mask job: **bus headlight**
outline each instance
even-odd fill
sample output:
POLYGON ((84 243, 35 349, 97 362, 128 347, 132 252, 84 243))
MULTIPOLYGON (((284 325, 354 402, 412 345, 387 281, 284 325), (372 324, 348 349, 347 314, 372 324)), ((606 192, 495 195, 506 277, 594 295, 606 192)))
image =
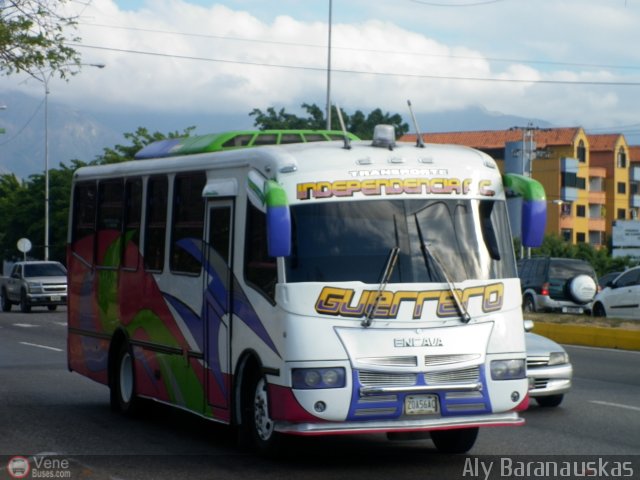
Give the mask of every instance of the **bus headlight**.
POLYGON ((335 368, 305 368, 292 370, 292 385, 294 389, 316 389, 341 388, 345 386, 346 380, 345 369, 340 366, 335 368))
POLYGON ((493 380, 504 380, 521 379, 526 377, 525 359, 508 359, 506 360, 495 360, 491 361, 491 376, 493 380))

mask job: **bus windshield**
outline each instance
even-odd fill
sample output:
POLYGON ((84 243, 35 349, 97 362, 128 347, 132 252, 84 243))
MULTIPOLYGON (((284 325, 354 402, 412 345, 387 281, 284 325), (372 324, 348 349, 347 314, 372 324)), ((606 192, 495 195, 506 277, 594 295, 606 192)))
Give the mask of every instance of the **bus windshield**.
POLYGON ((291 256, 286 259, 286 282, 335 282, 358 281, 369 284, 380 283, 391 249, 398 247, 400 252, 389 283, 421 283, 454 281, 516 278, 515 262, 505 202, 492 200, 439 199, 435 200, 384 200, 320 203, 291 206, 291 213, 293 224, 293 248, 291 256))

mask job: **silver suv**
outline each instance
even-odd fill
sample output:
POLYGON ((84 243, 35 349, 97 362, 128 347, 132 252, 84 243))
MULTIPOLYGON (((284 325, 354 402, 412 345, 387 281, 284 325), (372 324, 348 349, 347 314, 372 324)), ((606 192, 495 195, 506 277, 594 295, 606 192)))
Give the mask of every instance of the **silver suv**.
POLYGON ((593 299, 597 292, 597 276, 592 266, 584 260, 552 257, 536 257, 527 259, 523 259, 518 262, 518 269, 523 295, 523 308, 525 312, 549 311, 579 314, 590 312, 593 299))

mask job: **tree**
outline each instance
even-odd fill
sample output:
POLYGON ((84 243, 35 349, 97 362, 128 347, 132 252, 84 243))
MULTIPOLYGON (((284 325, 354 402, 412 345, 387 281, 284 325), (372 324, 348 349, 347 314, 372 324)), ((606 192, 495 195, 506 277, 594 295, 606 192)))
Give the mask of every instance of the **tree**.
POLYGON ((633 260, 629 257, 620 257, 612 258, 610 250, 606 247, 596 248, 589 244, 585 243, 581 243, 574 245, 566 241, 558 235, 548 235, 544 237, 543 243, 540 247, 533 250, 533 255, 537 255, 553 257, 572 258, 582 259, 590 263, 594 268, 598 275, 613 271, 622 271, 634 264, 633 260))
MULTIPOLYGON (((32 241, 33 249, 28 255, 32 258, 44 258, 44 201, 45 179, 43 174, 34 174, 24 181, 20 181, 12 174, 0 175, 0 258, 7 260, 19 260, 22 254, 17 250, 16 244, 19 238, 26 237, 32 241)), ((162 139, 188 136, 194 127, 189 127, 181 134, 173 132, 166 135, 157 132, 149 133, 147 129, 140 127, 133 133, 125 133, 124 137, 130 141, 131 145, 117 145, 112 148, 104 148, 103 154, 90 162, 72 160, 69 166, 61 164, 60 168, 49 169, 50 181, 49 201, 50 205, 50 259, 64 262, 65 257, 71 187, 74 172, 82 166, 115 163, 132 160, 136 152, 148 144, 162 139)))
POLYGON ((8 0, 1 2, 0 15, 0 72, 7 74, 24 72, 34 77, 41 78, 43 68, 63 78, 73 74, 73 67, 80 67, 80 54, 67 43, 80 41, 78 37, 66 38, 65 31, 75 29, 76 23, 75 17, 66 16, 61 13, 61 7, 70 0, 8 0))
MULTIPOLYGON (((277 113, 274 107, 269 107, 265 112, 255 107, 249 114, 254 117, 254 125, 262 130, 277 129, 312 129, 317 130, 326 128, 326 120, 323 110, 315 104, 304 103, 300 106, 308 113, 306 118, 288 113, 282 107, 277 113)), ((408 124, 404 123, 402 117, 398 114, 383 113, 381 109, 375 109, 366 116, 360 109, 350 116, 345 111, 341 109, 342 116, 347 130, 363 139, 372 139, 374 127, 379 124, 389 124, 394 126, 397 138, 408 132, 409 128, 408 124)), ((337 113, 333 108, 332 113, 332 125, 340 125, 337 113)))

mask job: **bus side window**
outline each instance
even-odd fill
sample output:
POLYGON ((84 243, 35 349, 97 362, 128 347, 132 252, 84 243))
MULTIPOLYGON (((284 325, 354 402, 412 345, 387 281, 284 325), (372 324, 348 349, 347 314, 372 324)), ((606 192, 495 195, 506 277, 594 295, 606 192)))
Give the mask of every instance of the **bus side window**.
POLYGON ((145 270, 158 272, 162 271, 164 267, 166 222, 167 210, 168 181, 165 175, 150 177, 148 181, 147 196, 147 210, 145 230, 144 260, 145 270))
POLYGON ((272 302, 275 300, 275 286, 277 282, 277 278, 276 259, 268 256, 267 249, 266 215, 256 208, 249 202, 247 208, 247 219, 245 245, 244 272, 245 280, 248 284, 263 294, 272 302))
POLYGON ((125 206, 124 229, 124 234, 122 266, 128 269, 137 269, 138 266, 140 243, 141 211, 142 211, 142 180, 139 178, 125 180, 125 206))
POLYGON ((204 203, 202 192, 206 182, 206 175, 203 171, 195 173, 181 174, 175 176, 173 194, 173 213, 171 239, 170 270, 175 273, 192 274, 200 274, 202 259, 194 256, 200 253, 198 246, 203 238, 204 216, 204 203), (190 246, 195 248, 188 250, 190 246))
POLYGON ((99 182, 98 193, 98 211, 97 234, 97 254, 96 263, 101 266, 115 268, 119 267, 120 257, 120 251, 118 250, 118 256, 114 255, 113 248, 120 236, 121 232, 123 213, 123 184, 122 180, 108 180, 99 182))
POLYGON ((72 250, 84 260, 88 265, 93 265, 94 240, 96 221, 96 204, 97 194, 95 182, 85 182, 76 184, 74 193, 72 237, 72 250))

